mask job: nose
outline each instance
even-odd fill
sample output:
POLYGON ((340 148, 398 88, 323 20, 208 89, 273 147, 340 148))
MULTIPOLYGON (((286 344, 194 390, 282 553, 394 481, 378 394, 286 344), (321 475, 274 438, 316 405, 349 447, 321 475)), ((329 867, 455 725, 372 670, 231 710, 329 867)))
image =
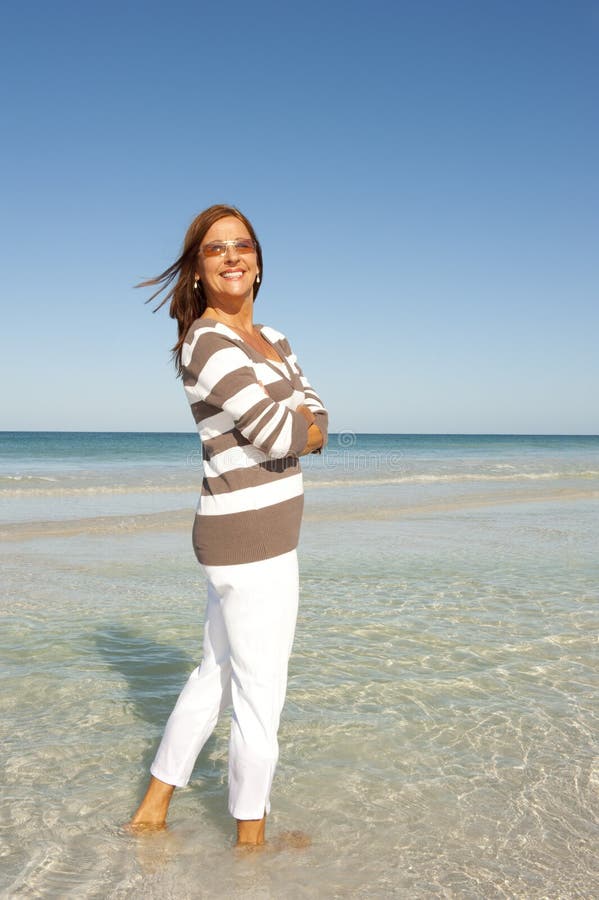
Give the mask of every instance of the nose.
POLYGON ((226 244, 225 260, 228 262, 238 260, 239 256, 239 253, 235 245, 235 242, 231 242, 226 244))

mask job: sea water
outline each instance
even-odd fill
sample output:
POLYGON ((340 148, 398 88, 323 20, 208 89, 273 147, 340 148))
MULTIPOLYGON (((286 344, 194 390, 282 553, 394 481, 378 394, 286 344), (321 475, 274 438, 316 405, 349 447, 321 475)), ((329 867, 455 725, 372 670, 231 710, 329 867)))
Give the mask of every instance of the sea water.
POLYGON ((300 548, 301 606, 280 733, 280 761, 273 790, 268 837, 296 828, 310 835, 311 847, 237 856, 227 806, 227 716, 202 751, 189 787, 175 792, 167 832, 133 836, 121 828, 139 801, 166 718, 188 673, 200 660, 205 586, 191 546, 191 527, 201 482, 201 454, 194 434, 0 433, 0 439, 2 590, 0 645, 2 688, 0 696, 4 784, 0 809, 0 892, 7 897, 279 898, 328 897, 589 898, 599 895, 596 867, 599 752, 597 745, 597 600, 599 592, 599 438, 566 436, 332 435, 326 452, 303 459, 306 501, 300 548))

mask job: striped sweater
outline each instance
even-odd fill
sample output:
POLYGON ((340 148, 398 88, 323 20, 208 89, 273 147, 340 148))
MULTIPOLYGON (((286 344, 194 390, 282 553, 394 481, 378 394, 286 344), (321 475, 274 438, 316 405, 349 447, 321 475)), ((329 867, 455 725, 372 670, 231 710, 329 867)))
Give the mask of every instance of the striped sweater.
POLYGON ((194 550, 200 563, 207 565, 231 565, 270 558, 297 547, 303 506, 303 480, 298 456, 307 444, 308 423, 297 407, 303 404, 310 408, 326 443, 328 415, 320 399, 305 377, 284 335, 269 326, 257 325, 262 335, 281 357, 281 362, 267 359, 225 324, 209 318, 195 319, 185 338, 182 350, 183 382, 202 444, 204 475, 192 533, 194 550))

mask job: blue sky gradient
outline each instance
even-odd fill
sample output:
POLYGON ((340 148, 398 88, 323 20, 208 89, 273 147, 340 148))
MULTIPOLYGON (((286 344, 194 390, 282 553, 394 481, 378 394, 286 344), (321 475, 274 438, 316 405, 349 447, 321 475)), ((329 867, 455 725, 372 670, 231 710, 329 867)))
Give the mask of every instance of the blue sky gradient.
POLYGON ((330 407, 332 430, 395 432, 599 433, 599 302, 599 177, 599 4, 595 2, 444 2, 206 3, 77 2, 35 3, 5 5, 0 14, 3 118, 2 165, 3 328, 0 377, 5 385, 1 429, 193 431, 190 410, 169 358, 177 329, 164 308, 154 316, 133 284, 164 269, 178 254, 186 227, 197 212, 216 201, 236 204, 253 220, 265 251, 264 279, 254 318, 286 332, 306 373, 330 407))

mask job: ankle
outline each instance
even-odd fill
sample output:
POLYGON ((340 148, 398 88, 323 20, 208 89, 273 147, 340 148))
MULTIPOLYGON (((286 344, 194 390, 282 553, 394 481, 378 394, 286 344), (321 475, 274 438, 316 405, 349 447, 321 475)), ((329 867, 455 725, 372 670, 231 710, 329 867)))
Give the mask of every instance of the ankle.
POLYGON ((174 792, 174 786, 166 784, 153 776, 151 776, 150 782, 146 791, 145 795, 132 819, 132 824, 139 824, 144 823, 156 825, 165 823, 171 799, 174 792))
POLYGON ((237 820, 237 846, 250 845, 261 845, 265 843, 265 835, 266 813, 261 819, 253 820, 237 820))

